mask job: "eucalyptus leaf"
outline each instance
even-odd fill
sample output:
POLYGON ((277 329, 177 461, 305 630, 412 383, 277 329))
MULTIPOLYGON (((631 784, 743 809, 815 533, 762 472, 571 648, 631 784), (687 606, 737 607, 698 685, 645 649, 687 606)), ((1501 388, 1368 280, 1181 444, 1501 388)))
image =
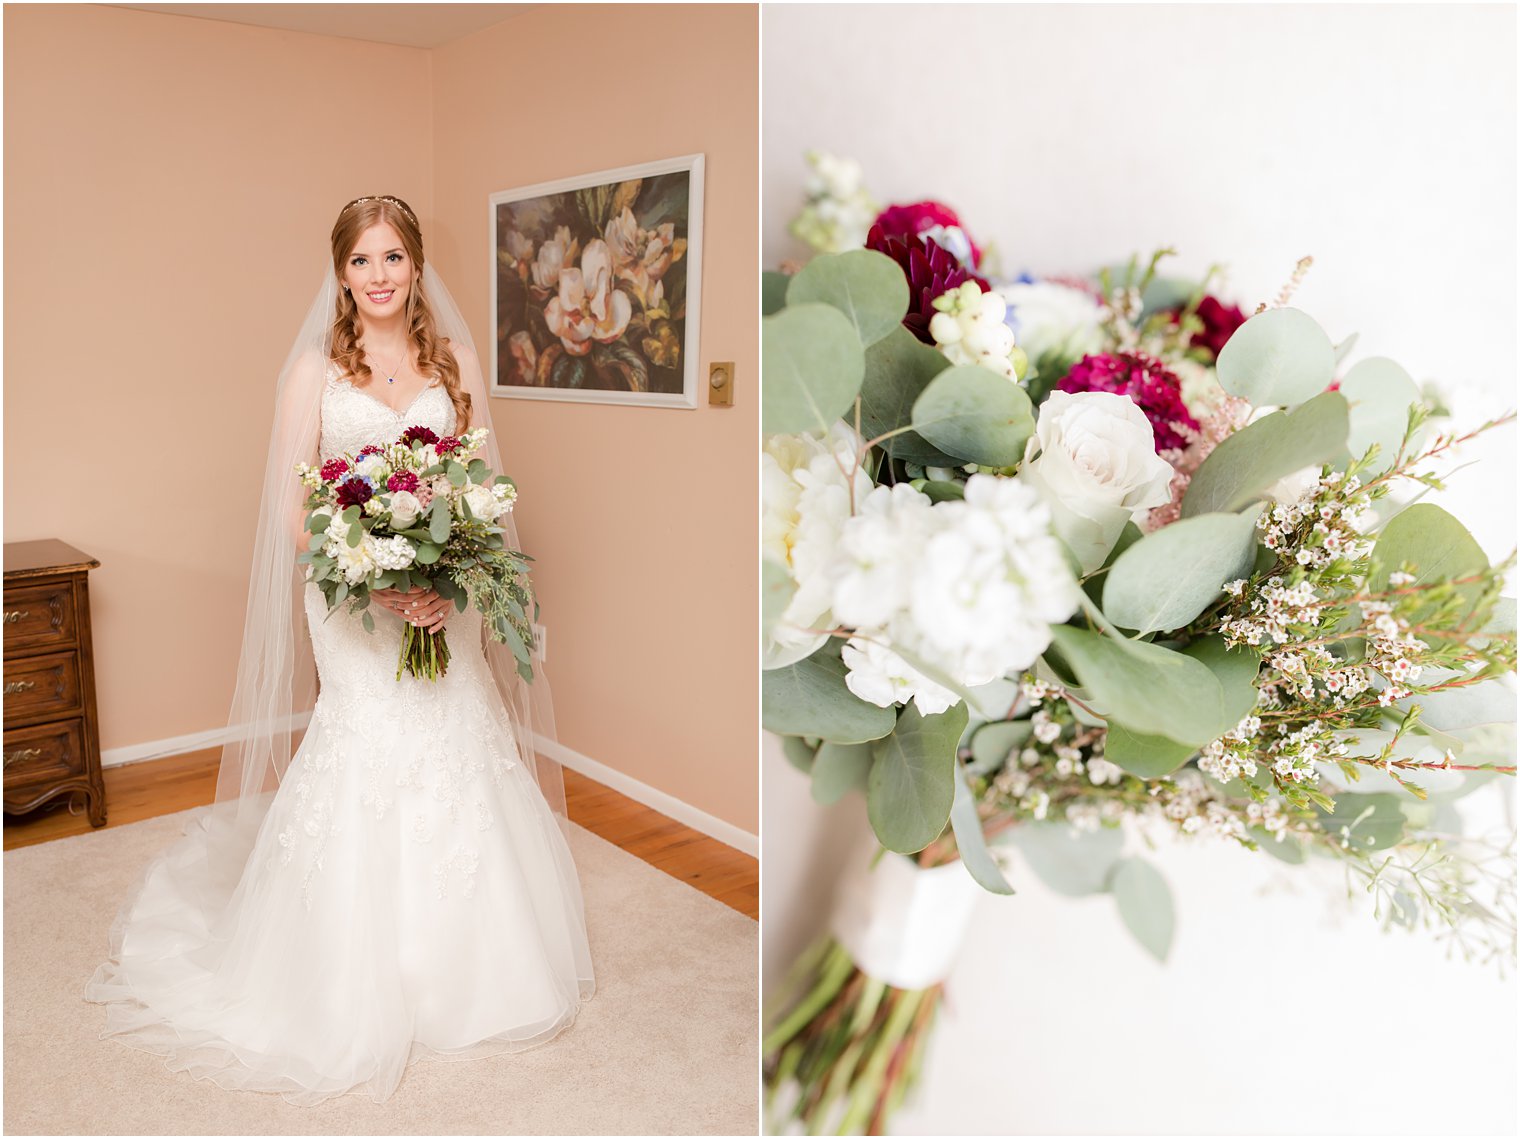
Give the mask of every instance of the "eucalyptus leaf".
POLYGON ((1336 392, 1325 392, 1290 412, 1273 412, 1226 438, 1206 458, 1192 478, 1180 508, 1183 517, 1219 512, 1233 512, 1262 496, 1279 479, 1313 465, 1329 462, 1341 455, 1349 432, 1348 409, 1345 398, 1336 392))
POLYGON ((1094 831, 1078 831, 1062 822, 1038 822, 1015 826, 1009 830, 1009 841, 1021 854, 1037 878, 1050 889, 1065 896, 1081 896, 1104 892, 1112 869, 1118 859, 1124 840, 1123 832, 1116 828, 1100 828, 1094 831))
POLYGON ((445 471, 446 477, 450 484, 456 488, 464 486, 468 480, 468 475, 465 467, 458 462, 451 459, 447 462, 445 471))
POLYGON ((1337 839, 1347 842, 1356 850, 1379 850, 1395 845, 1403 836, 1406 820, 1401 808, 1401 797, 1392 793, 1363 794, 1343 793, 1335 797, 1335 808, 1333 814, 1316 808, 1321 817, 1324 830, 1337 839))
POLYGON ((811 744, 801 737, 793 736, 780 736, 783 753, 790 764, 803 774, 810 775, 819 745, 811 744))
POLYGON ((441 555, 442 550, 440 546, 427 542, 417 544, 414 560, 417 565, 428 565, 436 563, 441 555))
POLYGON ((768 434, 826 431, 850 409, 860 389, 865 363, 864 353, 852 323, 837 309, 827 304, 811 303, 786 308, 762 320, 762 400, 763 430, 768 434))
POLYGON ((867 787, 867 806, 870 823, 879 840, 887 849, 910 854, 922 849, 940 835, 949 819, 954 796, 954 772, 957 745, 969 718, 964 704, 957 704, 942 714, 925 716, 912 703, 904 708, 892 733, 872 744, 873 760, 867 787))
MULTIPOLYGON (((1339 385, 1339 391, 1348 400, 1350 428, 1346 444, 1351 458, 1361 458, 1374 443, 1379 446, 1378 456, 1367 469, 1371 473, 1381 473, 1393 465, 1406 431, 1410 408, 1420 400, 1419 388, 1405 370, 1390 358, 1374 357, 1360 361, 1349 370, 1339 385)), ((1418 444, 1418 434, 1411 444, 1418 444)))
POLYGON ((1140 944, 1158 960, 1164 962, 1172 945, 1175 929, 1175 908, 1170 890, 1164 878, 1149 862, 1130 856, 1121 860, 1114 868, 1110 883, 1121 917, 1140 944))
POLYGON ((951 822, 961 860, 975 881, 985 889, 995 894, 1010 895, 1015 892, 1004 876, 998 864, 988 849, 975 798, 971 791, 964 772, 956 762, 953 764, 955 783, 954 797, 951 812, 951 822))
POLYGON ((1338 368, 1347 358, 1359 339, 1359 334, 1353 333, 1334 347, 1335 366, 1338 368))
POLYGON ((1193 745, 1180 743, 1163 736, 1145 735, 1129 731, 1119 723, 1109 723, 1104 748, 1104 758, 1141 779, 1155 779, 1169 775, 1182 766, 1198 749, 1193 745))
POLYGON ((1250 576, 1256 553, 1255 521, 1260 510, 1252 509, 1242 514, 1214 513, 1195 515, 1158 530, 1135 543, 1113 562, 1104 582, 1102 609, 1113 622, 1142 635, 1154 631, 1180 629, 1200 615, 1222 592, 1225 583, 1250 576))
MULTIPOLYGON (((1417 704, 1422 708, 1421 723, 1445 732, 1460 731, 1491 724, 1514 723, 1516 715, 1516 692, 1506 678, 1496 677, 1479 683, 1435 692, 1418 694, 1399 701, 1397 707, 1407 710, 1417 704)), ((1437 683, 1439 676, 1449 670, 1428 669, 1420 683, 1437 683)))
POLYGON ((1164 736, 1181 743, 1199 745, 1214 738, 1224 716, 1223 689, 1208 667, 1192 658, 1154 644, 1098 634, 1070 626, 1058 626, 1053 629, 1053 643, 1075 671, 1080 684, 1093 695, 1106 718, 1136 733, 1164 736))
MULTIPOLYGON (((1484 573, 1489 567, 1488 557, 1462 524, 1442 508, 1430 503, 1416 503, 1397 514, 1382 527, 1371 555, 1379 567, 1369 580, 1371 591, 1378 592, 1388 588, 1390 574, 1404 566, 1414 574, 1417 584, 1428 585, 1439 581, 1460 579, 1484 573)), ((1480 581, 1455 587, 1470 602, 1475 602, 1484 589, 1480 581)))
POLYGON ((1021 388, 1003 376, 977 365, 958 365, 938 374, 914 403, 911 420, 915 431, 933 446, 964 461, 996 467, 1015 466, 1023 457, 1025 443, 1034 430, 1034 417, 1029 398, 1021 388))
MULTIPOLYGON (((948 369, 949 363, 942 353, 922 343, 904 327, 899 326, 865 351, 865 375, 861 388, 861 430, 869 440, 910 426, 914 404, 936 375, 948 369)), ((956 459, 932 446, 914 431, 907 431, 884 440, 881 445, 892 458, 922 466, 956 466, 956 459)))
POLYGON ((775 626, 790 603, 796 591, 796 585, 787 569, 769 558, 762 558, 762 639, 769 638, 775 626))
POLYGON ((1216 737, 1233 728, 1256 708, 1258 701, 1257 681, 1260 671, 1260 656, 1256 650, 1247 646, 1229 648, 1222 635, 1216 634, 1194 640, 1182 652, 1205 665, 1222 687, 1223 701, 1216 737))
POLYGON ((429 514, 429 523, 428 527, 429 535, 433 542, 440 545, 446 542, 450 532, 451 524, 451 518, 447 498, 440 496, 434 499, 429 514))
POLYGON ((365 630, 370 633, 375 632, 375 622, 372 613, 365 611, 362 615, 361 622, 365 630))
POLYGON ((325 514, 314 514, 307 519, 307 528, 314 534, 323 534, 330 526, 332 519, 331 515, 325 514))
POLYGON ((1223 389, 1257 407, 1297 405, 1323 392, 1334 377, 1335 351, 1328 336, 1310 316, 1295 308, 1276 308, 1254 315, 1235 331, 1219 353, 1216 368, 1218 382, 1223 389))
POLYGON ((892 259, 879 252, 863 249, 814 257, 792 278, 786 292, 786 305, 795 306, 812 302, 826 303, 840 310, 852 323, 863 346, 871 346, 900 325, 910 301, 908 285, 902 270, 892 259))
POLYGON ((767 316, 779 311, 785 307, 790 277, 780 272, 768 270, 762 272, 762 315, 767 316))
POLYGON ((1261 849, 1276 858, 1291 865, 1300 865, 1306 860, 1306 854, 1300 841, 1291 837, 1284 837, 1279 842, 1278 835, 1267 831, 1261 827, 1251 827, 1248 832, 1259 845, 1261 849))
POLYGON ((878 739, 893 731, 896 720, 893 710, 863 701, 850 692, 845 683, 846 670, 835 644, 827 644, 810 656, 786 667, 762 671, 763 727, 778 734, 811 736, 843 743, 857 743, 878 739))
POLYGON ((356 522, 349 526, 345 541, 348 548, 356 548, 362 541, 365 534, 363 526, 356 522))
POLYGON ((979 775, 989 775, 1002 768, 1016 749, 1021 749, 1031 736, 1033 725, 1029 720, 1008 720, 988 723, 978 728, 973 735, 970 744, 971 755, 970 772, 979 775))
POLYGON ((950 481, 926 480, 917 488, 933 502, 939 502, 961 500, 965 498, 964 483, 950 481))
POLYGON ((872 762, 872 745, 867 743, 855 744, 841 744, 825 741, 820 745, 813 759, 811 793, 816 802, 825 806, 836 802, 852 789, 865 789, 872 762))

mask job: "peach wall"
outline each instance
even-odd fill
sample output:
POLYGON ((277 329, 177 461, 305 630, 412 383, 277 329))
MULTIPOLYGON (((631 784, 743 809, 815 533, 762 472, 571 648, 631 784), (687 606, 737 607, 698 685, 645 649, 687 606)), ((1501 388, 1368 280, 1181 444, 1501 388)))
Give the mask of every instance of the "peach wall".
POLYGON ((6 5, 4 12, 4 534, 7 541, 57 536, 100 559, 91 587, 102 746, 108 750, 225 726, 246 603, 247 574, 277 373, 318 283, 336 210, 353 197, 382 186, 412 202, 426 225, 432 214, 430 62, 428 51, 91 5, 6 5), (355 113, 357 95, 373 88, 377 75, 408 91, 383 114, 355 113), (135 486, 128 509, 114 509, 93 487, 124 474, 135 486), (156 500, 171 495, 176 509, 159 511, 156 500))
POLYGON ((454 288, 479 341, 487 334, 486 194, 497 189, 692 151, 709 154, 702 358, 738 360, 739 406, 729 411, 587 407, 496 401, 495 422, 525 496, 519 525, 538 558, 562 740, 576 750, 750 832, 757 830, 753 627, 756 393, 756 18, 753 10, 538 8, 439 49, 423 50, 92 5, 5 6, 4 539, 61 538, 102 560, 91 579, 103 748, 124 747, 223 727, 230 701, 275 374, 317 282, 335 209, 359 193, 396 192, 418 209, 431 256, 454 288), (90 484, 113 476, 113 448, 133 444, 142 509, 114 510, 88 498, 90 484), (172 529, 152 510, 158 492, 183 503, 172 529), (659 52, 625 51, 654 36, 659 52), (177 482, 169 461, 197 474, 177 482))
POLYGON ((743 6, 540 6, 434 50, 437 228, 431 248, 482 344, 489 333, 489 193, 699 151, 706 155, 700 359, 737 361, 736 407, 683 410, 497 399, 491 408, 508 467, 523 491, 517 519, 524 543, 537 559, 561 741, 571 748, 750 832, 757 831, 757 671, 755 641, 758 384, 758 108, 757 11, 743 6))

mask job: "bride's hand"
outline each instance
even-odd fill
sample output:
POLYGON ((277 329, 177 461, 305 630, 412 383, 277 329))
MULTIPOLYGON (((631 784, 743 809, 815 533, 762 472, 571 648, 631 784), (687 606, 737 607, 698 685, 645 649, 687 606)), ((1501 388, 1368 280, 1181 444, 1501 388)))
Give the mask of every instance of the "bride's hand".
POLYGON ((406 592, 393 589, 373 590, 370 596, 416 627, 435 632, 442 628, 453 603, 440 597, 435 591, 416 588, 406 592))

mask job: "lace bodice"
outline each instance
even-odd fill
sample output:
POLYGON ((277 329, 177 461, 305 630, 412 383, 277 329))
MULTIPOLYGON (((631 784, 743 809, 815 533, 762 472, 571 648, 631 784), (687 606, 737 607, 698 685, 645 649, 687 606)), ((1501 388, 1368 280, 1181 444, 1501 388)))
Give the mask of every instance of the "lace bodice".
POLYGON ((353 385, 336 363, 329 363, 321 404, 320 458, 323 462, 346 453, 351 455, 367 445, 382 445, 394 442, 405 428, 415 425, 427 426, 441 435, 452 434, 456 422, 453 404, 442 384, 436 383, 422 390, 403 412, 396 412, 378 399, 353 385))

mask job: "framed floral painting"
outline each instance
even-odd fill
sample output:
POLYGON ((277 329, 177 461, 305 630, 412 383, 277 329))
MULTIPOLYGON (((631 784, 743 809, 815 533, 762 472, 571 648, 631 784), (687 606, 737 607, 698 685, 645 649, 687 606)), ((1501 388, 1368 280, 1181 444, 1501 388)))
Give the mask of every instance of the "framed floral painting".
POLYGON ((689 408, 697 407, 703 155, 692 155, 495 193, 490 196, 493 266, 491 389, 496 396, 689 408))

